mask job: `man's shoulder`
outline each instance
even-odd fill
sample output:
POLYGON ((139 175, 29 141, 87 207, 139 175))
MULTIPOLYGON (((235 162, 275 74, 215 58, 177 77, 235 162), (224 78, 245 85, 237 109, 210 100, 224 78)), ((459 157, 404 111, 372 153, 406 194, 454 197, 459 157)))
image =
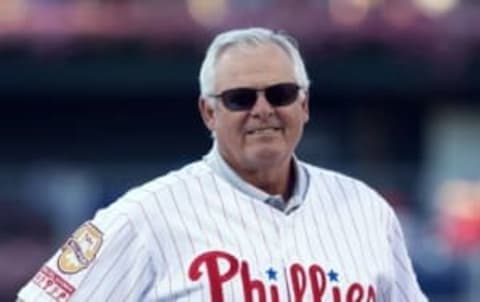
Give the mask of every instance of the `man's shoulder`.
POLYGON ((360 179, 346 174, 341 172, 332 170, 306 163, 302 162, 301 165, 307 169, 308 173, 311 178, 312 182, 319 183, 325 186, 332 188, 337 188, 342 191, 357 194, 367 194, 371 196, 377 198, 384 200, 377 191, 364 181, 360 179))
POLYGON ((368 186, 363 181, 359 179, 341 172, 332 170, 307 163, 301 161, 301 165, 307 170, 310 177, 314 178, 323 179, 323 181, 331 182, 332 181, 343 184, 352 184, 364 186, 368 186))
POLYGON ((364 205, 368 204, 370 209, 374 207, 382 211, 392 212, 392 208, 386 199, 375 189, 362 180, 345 174, 340 172, 327 169, 309 164, 303 163, 302 164, 307 170, 310 177, 310 185, 316 186, 316 190, 324 193, 331 198, 335 199, 338 204, 341 201, 346 204, 355 205, 364 205))
POLYGON ((212 172, 208 166, 201 161, 197 161, 190 163, 177 170, 173 170, 163 175, 162 175, 129 190, 115 201, 112 206, 118 209, 128 207, 132 204, 136 207, 139 203, 144 204, 159 198, 162 198, 166 195, 170 194, 170 192, 180 186, 190 186, 195 183, 196 179, 199 179, 212 172))
POLYGON ((141 199, 149 195, 161 195, 166 193, 173 188, 179 186, 188 186, 198 179, 202 177, 206 174, 212 173, 210 168, 202 161, 196 161, 186 165, 179 169, 170 171, 166 173, 128 191, 124 196, 131 199, 141 199))

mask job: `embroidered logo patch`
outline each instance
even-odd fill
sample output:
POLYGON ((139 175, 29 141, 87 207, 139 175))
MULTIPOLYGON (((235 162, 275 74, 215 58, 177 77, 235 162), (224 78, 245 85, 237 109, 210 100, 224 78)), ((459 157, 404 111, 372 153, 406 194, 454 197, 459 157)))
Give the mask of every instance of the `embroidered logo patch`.
POLYGON ((34 284, 35 284, 41 288, 52 297, 55 301, 59 302, 63 302, 67 301, 72 295, 75 291, 75 288, 66 281, 53 270, 46 266, 44 266, 35 276, 33 280, 34 284))
POLYGON ((91 223, 87 222, 74 232, 61 249, 61 253, 57 262, 59 270, 67 274, 74 274, 86 268, 95 258, 103 243, 103 233, 91 223))

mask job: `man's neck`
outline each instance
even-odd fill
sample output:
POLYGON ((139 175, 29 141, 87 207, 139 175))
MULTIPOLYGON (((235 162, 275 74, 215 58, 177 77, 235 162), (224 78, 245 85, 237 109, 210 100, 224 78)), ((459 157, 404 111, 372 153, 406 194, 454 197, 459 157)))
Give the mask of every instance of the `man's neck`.
POLYGON ((286 202, 291 197, 295 183, 295 169, 292 160, 291 160, 282 165, 269 168, 261 167, 263 168, 257 168, 250 170, 236 170, 240 177, 249 183, 267 193, 271 195, 281 195, 286 202))

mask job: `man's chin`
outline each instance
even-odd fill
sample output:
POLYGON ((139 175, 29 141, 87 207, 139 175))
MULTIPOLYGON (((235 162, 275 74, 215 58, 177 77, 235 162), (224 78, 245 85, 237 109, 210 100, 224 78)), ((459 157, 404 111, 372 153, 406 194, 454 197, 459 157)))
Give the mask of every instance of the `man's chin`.
POLYGON ((250 162, 254 163, 258 166, 265 166, 276 165, 280 163, 282 158, 284 154, 284 150, 276 146, 257 146, 252 150, 250 150, 250 162))

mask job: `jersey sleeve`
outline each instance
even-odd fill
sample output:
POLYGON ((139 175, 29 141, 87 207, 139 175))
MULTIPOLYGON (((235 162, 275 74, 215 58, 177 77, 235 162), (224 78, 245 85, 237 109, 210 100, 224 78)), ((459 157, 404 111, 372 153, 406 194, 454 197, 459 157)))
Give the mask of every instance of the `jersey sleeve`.
POLYGON ((390 297, 389 301, 394 302, 424 302, 428 301, 426 297, 423 293, 418 283, 407 249, 403 233, 399 221, 393 210, 390 209, 390 224, 388 238, 389 244, 391 248, 392 266, 393 279, 390 285, 390 297))
POLYGON ((74 232, 52 258, 47 261, 32 279, 18 293, 18 301, 31 302, 104 301, 129 301, 142 300, 143 295, 147 294, 152 283, 154 273, 151 263, 151 258, 145 244, 128 215, 112 209, 107 208, 98 212, 93 220, 86 222, 74 232))

